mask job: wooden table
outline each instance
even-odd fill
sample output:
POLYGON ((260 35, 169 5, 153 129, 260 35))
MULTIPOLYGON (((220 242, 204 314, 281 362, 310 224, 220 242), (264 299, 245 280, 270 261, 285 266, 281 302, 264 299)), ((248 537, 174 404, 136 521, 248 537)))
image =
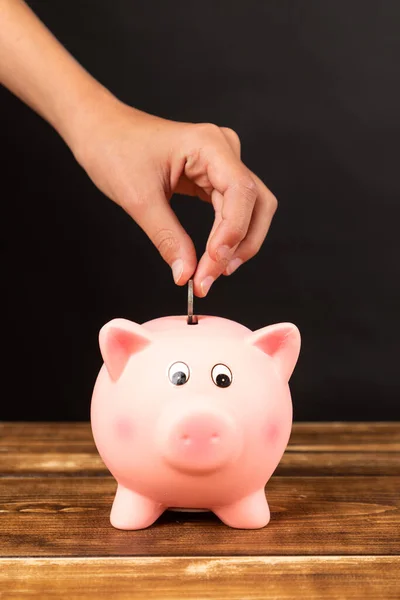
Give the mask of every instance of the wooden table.
POLYGON ((176 598, 189 599, 308 598, 400 599, 400 423, 295 423, 289 446, 280 465, 266 488, 272 515, 270 524, 261 531, 230 530, 210 514, 167 513, 150 529, 137 532, 117 531, 109 525, 109 513, 116 485, 97 454, 88 424, 0 423, 0 599, 25 598, 45 600, 52 598, 117 599, 176 598))

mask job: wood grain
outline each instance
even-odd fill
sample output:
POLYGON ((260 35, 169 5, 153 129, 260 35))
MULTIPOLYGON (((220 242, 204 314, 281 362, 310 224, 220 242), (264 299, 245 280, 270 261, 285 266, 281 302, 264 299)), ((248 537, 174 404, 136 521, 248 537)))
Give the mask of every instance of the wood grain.
MULTIPOLYGON (((289 445, 294 450, 328 450, 333 452, 347 450, 379 450, 400 451, 400 422, 363 422, 351 423, 334 422, 330 423, 317 422, 315 423, 294 423, 289 445)), ((9 449, 14 448, 20 450, 26 449, 26 444, 35 445, 40 449, 48 445, 61 452, 67 451, 71 448, 79 450, 91 448, 94 452, 94 445, 89 423, 84 422, 72 423, 0 423, 0 447, 9 449)))
MULTIPOLYGON (((367 476, 384 474, 388 476, 400 476, 400 452, 323 452, 303 451, 293 452, 287 451, 284 455, 274 474, 279 476, 362 475, 367 476)), ((52 474, 60 476, 105 476, 110 474, 97 452, 65 452, 41 451, 33 450, 29 452, 9 451, 0 453, 0 478, 5 475, 36 475, 40 476, 52 474)))
POLYGON ((80 475, 87 476, 109 475, 109 472, 99 455, 93 452, 76 452, 72 451, 68 452, 38 451, 25 452, 15 451, 0 453, 0 478, 5 475, 35 475, 42 476, 45 474, 56 474, 60 476, 80 475))
MULTIPOLYGON (((400 476, 400 424, 396 423, 330 423, 296 423, 294 427, 289 445, 276 472, 278 476, 347 475, 376 475, 383 474, 400 476)), ((60 476, 103 476, 109 474, 96 450, 92 436, 89 423, 2 423, 0 427, 0 475, 31 475, 56 474, 60 476)))
POLYGON ((116 483, 110 477, 70 478, 2 478, 0 488, 0 547, 2 556, 174 556, 303 555, 350 555, 355 554, 400 555, 400 477, 342 477, 273 477, 267 487, 267 496, 271 507, 272 521, 266 528, 256 531, 240 531, 227 528, 212 514, 167 513, 152 527, 145 531, 131 532, 114 530, 109 523, 109 515, 116 483))
POLYGON ((296 557, 228 558, 220 557, 195 559, 184 557, 169 558, 65 559, 38 559, 0 560, 0 597, 4 600, 23 598, 38 600, 53 598, 71 600, 79 598, 94 600, 109 598, 120 600, 142 600, 147 597, 155 600, 190 599, 236 600, 273 598, 279 600, 302 598, 321 600, 345 599, 354 600, 399 599, 400 558, 366 556, 362 557, 296 557))
POLYGON ((0 599, 7 599, 143 599, 147 596, 157 599, 258 599, 271 598, 288 600, 294 598, 367 600, 400 598, 400 423, 296 423, 286 452, 275 474, 266 486, 272 515, 271 523, 260 531, 240 531, 227 528, 211 513, 166 513, 151 529, 135 532, 117 531, 110 526, 109 516, 116 485, 97 453, 88 423, 0 423, 0 599))

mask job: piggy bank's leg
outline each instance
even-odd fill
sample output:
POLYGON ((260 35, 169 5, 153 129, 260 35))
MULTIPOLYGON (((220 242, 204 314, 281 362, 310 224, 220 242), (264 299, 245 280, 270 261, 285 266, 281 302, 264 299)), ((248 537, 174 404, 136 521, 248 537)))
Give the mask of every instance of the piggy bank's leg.
POLYGON ((245 529, 255 529, 264 527, 269 523, 270 517, 270 510, 265 495, 264 489, 263 489, 243 498, 236 503, 215 509, 214 513, 227 525, 234 528, 245 529))
POLYGON ((146 528, 153 524, 164 511, 165 507, 120 485, 119 484, 113 504, 110 517, 111 524, 117 529, 130 530, 134 530, 146 528))

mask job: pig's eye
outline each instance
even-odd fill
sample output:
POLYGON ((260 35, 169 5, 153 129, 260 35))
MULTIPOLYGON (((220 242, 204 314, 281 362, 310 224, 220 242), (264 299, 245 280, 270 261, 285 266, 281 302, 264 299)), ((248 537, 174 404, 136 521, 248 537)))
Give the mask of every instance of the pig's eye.
POLYGON ((212 377, 213 381, 218 387, 225 388, 230 386, 232 382, 232 374, 229 368, 225 365, 221 364, 218 364, 213 367, 212 372, 212 377))
POLYGON ((190 373, 189 368, 185 363, 181 362, 176 362, 170 367, 169 372, 169 378, 171 382, 175 385, 179 386, 184 384, 188 381, 190 373))

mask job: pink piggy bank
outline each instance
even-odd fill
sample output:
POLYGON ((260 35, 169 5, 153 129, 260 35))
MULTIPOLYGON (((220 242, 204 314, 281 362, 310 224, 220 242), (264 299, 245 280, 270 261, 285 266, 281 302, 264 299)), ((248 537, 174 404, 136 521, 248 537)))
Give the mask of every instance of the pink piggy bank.
POLYGON ((122 319, 112 320, 101 329, 99 338, 104 364, 98 376, 92 398, 91 420, 94 439, 102 459, 117 481, 118 486, 111 512, 111 524, 118 529, 134 530, 149 527, 167 508, 210 509, 228 526, 245 529, 260 528, 268 524, 270 513, 264 490, 265 485, 279 463, 289 440, 292 422, 292 405, 288 382, 299 355, 300 337, 298 329, 290 323, 272 325, 254 332, 236 322, 212 316, 200 316, 197 325, 188 325, 186 316, 158 318, 141 325, 122 319))

